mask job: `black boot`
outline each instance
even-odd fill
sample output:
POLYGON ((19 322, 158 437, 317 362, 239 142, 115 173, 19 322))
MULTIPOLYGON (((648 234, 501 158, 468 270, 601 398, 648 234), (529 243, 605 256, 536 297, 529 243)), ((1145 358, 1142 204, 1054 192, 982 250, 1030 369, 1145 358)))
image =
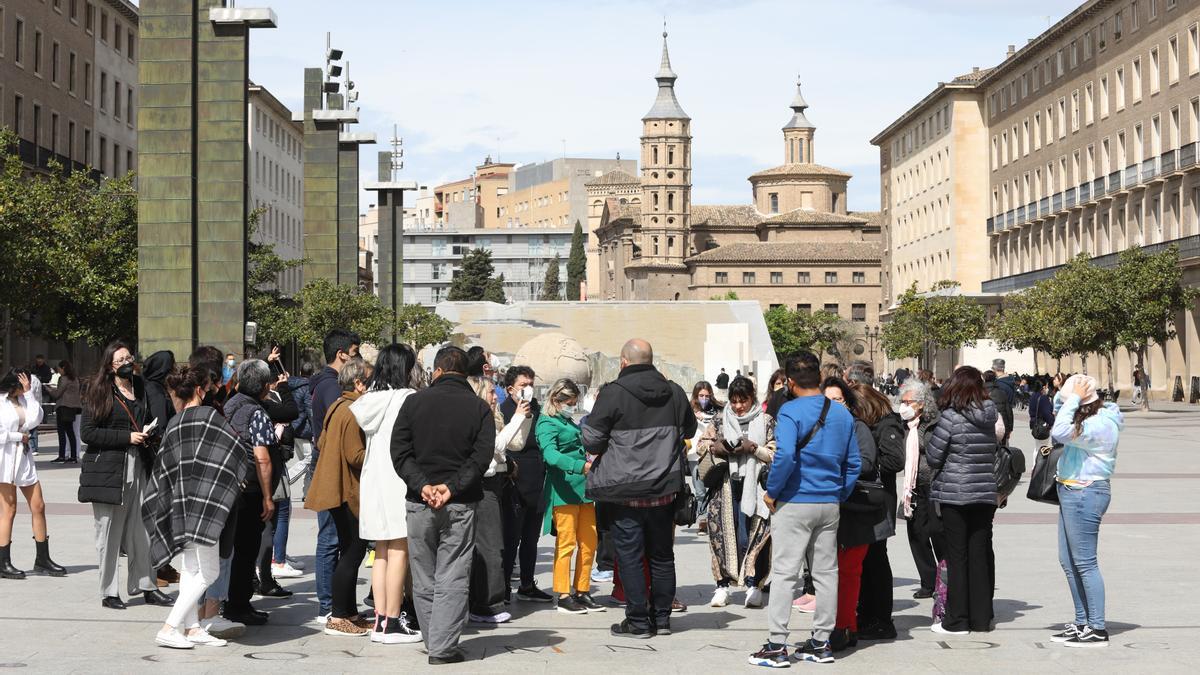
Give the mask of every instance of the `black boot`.
POLYGON ((67 570, 53 561, 50 556, 48 548, 48 536, 46 540, 39 542, 35 540, 36 552, 37 550, 34 566, 34 572, 43 574, 54 577, 61 577, 66 576, 67 570))
POLYGON ((11 543, 0 548, 0 578, 11 579, 25 579, 25 573, 12 565, 11 560, 11 543))

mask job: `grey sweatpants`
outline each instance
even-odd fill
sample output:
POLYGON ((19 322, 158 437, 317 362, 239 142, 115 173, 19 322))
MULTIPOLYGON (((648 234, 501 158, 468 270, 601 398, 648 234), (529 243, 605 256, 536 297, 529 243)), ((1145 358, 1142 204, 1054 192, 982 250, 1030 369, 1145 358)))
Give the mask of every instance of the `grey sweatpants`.
POLYGON ((447 656, 456 651, 462 631, 467 621, 471 566, 474 549, 476 504, 451 503, 436 511, 426 505, 406 502, 410 570, 413 582, 413 598, 428 655, 438 657, 447 656))
POLYGON ((836 623, 838 595, 837 534, 839 519, 839 504, 779 503, 771 519, 772 569, 768 613, 770 642, 786 645, 789 634, 788 624, 797 590, 802 589, 802 569, 807 553, 811 552, 811 574, 816 591, 816 605, 813 623, 813 638, 820 641, 828 640, 836 623))
POLYGON ((126 582, 126 590, 130 596, 157 589, 150 563, 150 546, 148 534, 141 517, 141 500, 145 480, 140 461, 136 461, 133 472, 133 482, 123 484, 121 505, 92 503, 95 529, 95 542, 99 559, 100 585, 101 597, 119 597, 119 553, 123 550, 127 555, 128 572, 126 582))

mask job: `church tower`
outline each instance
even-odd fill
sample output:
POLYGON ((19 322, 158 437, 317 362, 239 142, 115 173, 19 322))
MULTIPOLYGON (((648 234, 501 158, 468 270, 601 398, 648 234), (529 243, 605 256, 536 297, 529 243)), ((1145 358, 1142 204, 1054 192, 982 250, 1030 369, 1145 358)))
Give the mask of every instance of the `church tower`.
POLYGON ((794 113, 791 119, 783 128, 785 144, 785 164, 814 164, 813 138, 815 133, 815 126, 805 117, 805 111, 808 107, 801 94, 799 80, 796 82, 796 94, 790 106, 794 113))
POLYGON ((652 107, 643 118, 643 133, 641 137, 642 232, 641 255, 644 264, 683 267, 683 260, 688 254, 688 230, 691 207, 691 151, 690 118, 682 109, 675 95, 674 84, 677 77, 671 68, 667 45, 667 33, 664 29, 661 63, 655 76, 658 86, 657 97, 652 107))

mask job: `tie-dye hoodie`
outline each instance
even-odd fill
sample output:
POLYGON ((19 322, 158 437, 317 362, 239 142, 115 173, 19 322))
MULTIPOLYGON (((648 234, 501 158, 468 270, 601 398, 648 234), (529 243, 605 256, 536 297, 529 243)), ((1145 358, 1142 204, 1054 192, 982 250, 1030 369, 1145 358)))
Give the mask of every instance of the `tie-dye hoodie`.
POLYGON ((1081 434, 1076 438, 1073 420, 1081 401, 1078 395, 1071 393, 1064 398, 1062 391, 1054 397, 1055 420, 1051 433, 1052 440, 1065 446, 1059 461, 1057 471, 1058 480, 1067 484, 1085 485, 1095 481, 1109 479, 1115 467, 1119 435, 1123 427, 1123 417, 1116 403, 1106 402, 1098 412, 1084 420, 1081 434))

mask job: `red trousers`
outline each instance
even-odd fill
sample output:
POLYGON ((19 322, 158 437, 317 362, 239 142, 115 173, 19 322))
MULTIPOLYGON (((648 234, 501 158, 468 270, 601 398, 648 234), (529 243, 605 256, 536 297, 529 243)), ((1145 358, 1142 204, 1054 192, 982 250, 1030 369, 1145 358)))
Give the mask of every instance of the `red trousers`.
POLYGON ((859 599, 863 562, 869 547, 867 544, 849 547, 838 547, 838 592, 837 615, 835 625, 836 629, 848 628, 854 632, 858 632, 857 617, 857 608, 859 599))

